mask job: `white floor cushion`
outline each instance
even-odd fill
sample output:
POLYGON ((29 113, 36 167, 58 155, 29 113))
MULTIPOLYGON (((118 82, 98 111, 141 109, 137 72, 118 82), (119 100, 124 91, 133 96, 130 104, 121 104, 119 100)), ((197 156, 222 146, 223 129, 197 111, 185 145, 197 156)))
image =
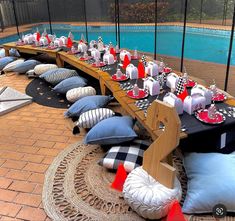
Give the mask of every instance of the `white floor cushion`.
POLYGON ((96 95, 96 91, 93 87, 89 86, 87 87, 81 87, 72 89, 67 92, 66 95, 67 100, 71 102, 74 102, 82 98, 83 97, 89 96, 96 95))
POLYGON ((38 64, 40 65, 36 65, 34 69, 34 71, 36 75, 40 75, 44 73, 49 70, 56 69, 58 68, 58 66, 54 64, 38 64))
POLYGON ((137 168, 133 170, 128 176, 124 184, 123 191, 124 198, 133 210, 143 217, 149 219, 159 219, 167 215, 172 203, 176 200, 180 201, 182 193, 181 185, 177 178, 175 179, 174 188, 170 189, 166 187, 158 182, 152 177, 141 167, 137 167, 137 168))

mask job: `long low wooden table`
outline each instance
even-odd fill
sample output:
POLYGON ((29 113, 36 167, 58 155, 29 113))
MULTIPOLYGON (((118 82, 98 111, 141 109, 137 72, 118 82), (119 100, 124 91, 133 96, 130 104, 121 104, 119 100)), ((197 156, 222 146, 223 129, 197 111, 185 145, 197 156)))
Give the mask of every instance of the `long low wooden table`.
MULTIPOLYGON (((8 56, 10 48, 15 48, 21 52, 31 54, 45 53, 56 59, 56 61, 59 67, 63 67, 65 62, 73 66, 99 80, 102 94, 105 95, 109 89, 115 98, 121 105, 132 117, 137 119, 148 132, 151 136, 154 142, 152 144, 144 154, 143 167, 146 171, 161 183, 170 188, 173 187, 176 170, 172 167, 172 162, 169 157, 170 153, 178 146, 179 140, 187 137, 187 133, 181 131, 181 125, 179 117, 174 107, 165 104, 159 100, 154 101, 147 111, 147 115, 144 114, 144 111, 138 109, 134 102, 137 101, 126 96, 126 92, 121 89, 119 83, 111 80, 110 74, 92 66, 83 61, 81 61, 75 56, 62 51, 48 50, 41 48, 35 48, 31 46, 18 46, 14 43, 8 43, 3 45, 8 56), (165 126, 164 131, 159 129, 159 125, 162 121, 165 126)), ((234 104, 233 98, 228 100, 228 103, 234 104)), ((203 84, 204 82, 199 79, 194 79, 203 84)))
POLYGON ((40 47, 34 47, 31 45, 27 45, 21 46, 15 45, 17 44, 13 42, 11 43, 7 43, 2 46, 4 47, 6 56, 9 56, 9 52, 11 48, 17 49, 19 52, 23 53, 36 55, 39 54, 46 54, 51 57, 56 59, 56 62, 59 67, 63 67, 63 62, 60 58, 58 52, 58 50, 51 50, 40 47))

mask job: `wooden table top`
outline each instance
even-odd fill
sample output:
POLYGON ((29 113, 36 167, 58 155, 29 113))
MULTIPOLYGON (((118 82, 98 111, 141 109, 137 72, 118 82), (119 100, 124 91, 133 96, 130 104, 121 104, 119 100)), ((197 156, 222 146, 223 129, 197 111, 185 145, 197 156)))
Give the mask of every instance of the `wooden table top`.
POLYGON ((21 52, 30 54, 45 53, 46 53, 52 57, 54 57, 55 58, 57 54, 58 50, 57 49, 53 50, 48 49, 39 47, 34 47, 31 45, 21 45, 23 46, 16 45, 16 43, 14 42, 9 43, 3 44, 3 47, 7 50, 11 50, 9 49, 14 48, 20 51, 21 52))

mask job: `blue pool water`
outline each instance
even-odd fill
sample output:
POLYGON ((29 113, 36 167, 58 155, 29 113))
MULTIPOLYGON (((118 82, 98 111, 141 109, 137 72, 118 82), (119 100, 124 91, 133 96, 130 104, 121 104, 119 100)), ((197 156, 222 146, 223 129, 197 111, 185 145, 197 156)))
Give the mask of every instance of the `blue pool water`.
MULTIPOLYGON (((228 51, 230 38, 230 31, 204 29, 200 28, 192 28, 188 27, 186 31, 185 52, 185 58, 216 63, 226 64, 227 62, 228 51)), ((154 26, 121 26, 121 47, 132 49, 154 53, 154 26)), ((157 33, 157 54, 179 57, 181 56, 182 36, 183 28, 178 26, 159 26, 157 33)), ((115 28, 110 26, 105 26, 97 27, 89 26, 88 29, 89 40, 96 39, 101 35, 104 41, 107 45, 109 42, 116 43, 115 28)), ((80 39, 82 33, 85 34, 85 27, 55 24, 53 27, 53 31, 58 37, 63 35, 67 36, 69 31, 72 31, 76 40, 80 39)), ((16 35, 0 39, 0 44, 17 40, 17 35, 16 35)), ((41 33, 45 27, 49 33, 49 25, 41 25, 37 27, 41 33)), ((231 64, 235 66, 235 49, 233 49, 232 55, 231 64)), ((29 32, 33 32, 37 29, 35 27, 29 32)), ((235 38, 234 40, 234 48, 235 46, 235 38)))

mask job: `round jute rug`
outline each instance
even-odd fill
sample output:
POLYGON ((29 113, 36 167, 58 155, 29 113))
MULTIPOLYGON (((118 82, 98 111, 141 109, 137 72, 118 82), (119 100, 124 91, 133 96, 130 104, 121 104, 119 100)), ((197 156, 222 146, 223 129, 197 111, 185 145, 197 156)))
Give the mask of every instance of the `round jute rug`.
POLYGON ((98 165, 97 162, 104 154, 104 152, 100 146, 94 145, 86 145, 78 143, 69 147, 60 153, 55 159, 47 171, 44 183, 42 201, 47 215, 54 220, 59 221, 65 220, 68 221, 78 220, 127 221, 133 221, 144 220, 129 208, 123 199, 122 194, 110 188, 110 185, 114 178, 115 174, 108 171, 104 168, 98 165))

